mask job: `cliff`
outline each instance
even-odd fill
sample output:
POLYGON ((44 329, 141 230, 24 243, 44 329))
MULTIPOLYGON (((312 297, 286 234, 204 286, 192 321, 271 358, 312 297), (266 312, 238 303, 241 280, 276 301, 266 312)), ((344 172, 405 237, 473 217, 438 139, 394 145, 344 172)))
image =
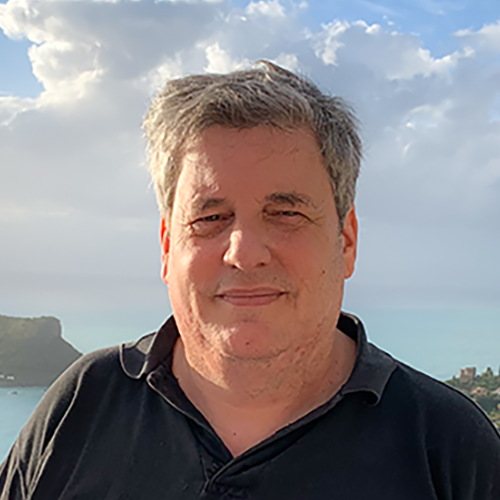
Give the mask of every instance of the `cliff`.
POLYGON ((26 318, 18 318, 0 315, 0 386, 48 386, 72 363, 82 355, 77 350, 62 338, 60 321, 54 317, 26 318))

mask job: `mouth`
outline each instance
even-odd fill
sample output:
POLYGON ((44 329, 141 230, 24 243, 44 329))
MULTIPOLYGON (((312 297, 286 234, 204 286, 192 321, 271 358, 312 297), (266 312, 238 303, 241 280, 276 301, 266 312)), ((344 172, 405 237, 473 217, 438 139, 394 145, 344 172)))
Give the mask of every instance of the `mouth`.
POLYGON ((247 307, 269 305, 287 293, 277 289, 266 287, 259 287, 261 288, 245 289, 231 289, 225 290, 221 293, 217 294, 216 297, 234 306, 245 306, 247 307))

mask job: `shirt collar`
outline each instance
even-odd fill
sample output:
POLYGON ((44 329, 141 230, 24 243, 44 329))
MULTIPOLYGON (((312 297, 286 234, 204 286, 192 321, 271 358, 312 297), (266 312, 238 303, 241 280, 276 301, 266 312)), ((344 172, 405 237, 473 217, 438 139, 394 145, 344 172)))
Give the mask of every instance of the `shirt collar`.
MULTIPOLYGON (((387 383, 397 365, 396 361, 388 354, 367 341, 365 330, 361 321, 353 314, 341 313, 337 325, 340 330, 357 342, 358 350, 356 361, 351 375, 340 391, 341 396, 354 393, 364 393, 369 396, 368 403, 375 405, 380 401, 387 383)), ((172 315, 157 332, 145 336, 135 342, 123 344, 120 349, 120 361, 125 374, 134 379, 139 379, 146 376, 157 368, 166 358, 171 356, 178 334, 177 326, 172 315)))
POLYGON ((176 341, 178 337, 178 332, 174 317, 172 315, 156 333, 152 333, 141 338, 137 341, 121 345, 120 348, 120 360, 122 368, 128 376, 134 379, 138 379, 148 374, 160 365, 167 357, 171 355, 176 341))
POLYGON ((358 350, 356 361, 351 375, 340 391, 342 395, 360 392, 368 393, 369 397, 368 402, 374 405, 378 404, 382 396, 386 386, 392 374, 397 366, 397 362, 387 353, 368 341, 364 327, 360 319, 351 314, 342 313, 340 317, 337 325, 340 330, 357 342, 358 350))

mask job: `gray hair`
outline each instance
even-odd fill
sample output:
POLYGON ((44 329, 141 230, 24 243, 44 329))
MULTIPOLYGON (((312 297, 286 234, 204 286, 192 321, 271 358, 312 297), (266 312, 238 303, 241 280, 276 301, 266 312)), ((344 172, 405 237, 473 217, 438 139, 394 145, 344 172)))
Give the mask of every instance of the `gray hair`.
POLYGON ((224 74, 193 75, 168 81, 154 99, 145 117, 143 126, 148 142, 149 167, 154 185, 161 214, 168 220, 172 209, 184 151, 187 145, 208 128, 216 125, 239 129, 267 126, 285 130, 301 128, 309 129, 317 140, 323 163, 330 180, 341 228, 355 196, 355 190, 362 154, 362 146, 358 131, 358 122, 351 108, 343 99, 324 94, 311 81, 267 61, 259 61, 258 65, 250 69, 224 74))

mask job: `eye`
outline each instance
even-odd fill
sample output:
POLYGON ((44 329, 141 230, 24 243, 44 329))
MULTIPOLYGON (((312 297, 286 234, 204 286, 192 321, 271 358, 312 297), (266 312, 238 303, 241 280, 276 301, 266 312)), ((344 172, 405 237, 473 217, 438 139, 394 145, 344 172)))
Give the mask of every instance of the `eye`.
POLYGON ((275 225, 273 226, 287 230, 296 230, 308 224, 309 219, 304 212, 291 209, 286 209, 277 207, 273 208, 269 207, 264 211, 265 217, 269 223, 275 225))
POLYGON ((267 210, 267 215, 274 218, 292 218, 301 217, 303 214, 300 212, 292 210, 267 210))
POLYGON ((195 223, 198 222, 216 222, 222 219, 220 214, 214 214, 212 215, 211 215, 199 218, 195 223))
POLYGON ((232 213, 217 213, 200 217, 191 222, 190 226, 193 233, 198 236, 212 236, 219 233, 229 225, 232 219, 233 215, 232 213))
POLYGON ((286 217, 294 217, 302 215, 298 212, 289 210, 285 210, 283 211, 279 211, 278 214, 283 216, 286 217))

